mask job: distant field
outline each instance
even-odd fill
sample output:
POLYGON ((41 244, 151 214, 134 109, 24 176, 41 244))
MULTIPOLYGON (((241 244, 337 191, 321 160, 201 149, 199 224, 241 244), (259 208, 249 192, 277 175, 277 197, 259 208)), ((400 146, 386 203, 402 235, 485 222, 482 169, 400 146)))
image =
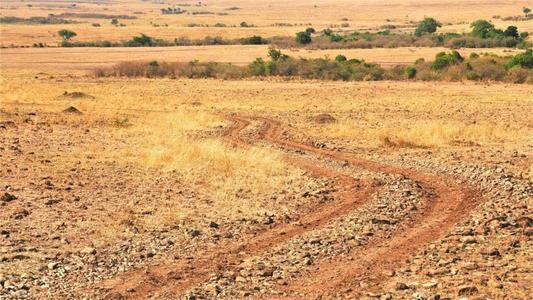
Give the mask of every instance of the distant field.
MULTIPOLYGON (((206 46, 172 47, 128 48, 30 48, 0 49, 2 59, 0 63, 2 70, 19 71, 40 71, 45 72, 88 71, 98 67, 106 67, 122 61, 148 60, 188 62, 194 60, 206 61, 227 62, 239 65, 244 65, 248 64, 258 57, 267 58, 268 46, 249 46, 238 45, 234 46, 206 46)), ((449 50, 444 48, 411 48, 377 49, 306 50, 302 49, 295 49, 284 52, 289 55, 295 57, 317 58, 327 56, 332 58, 341 53, 350 58, 361 58, 369 62, 374 62, 385 66, 412 63, 419 58, 429 60, 433 59, 436 53, 449 50)), ((496 49, 463 49, 459 51, 464 57, 473 52, 489 52, 501 55, 508 55, 520 52, 520 50, 496 49)))
MULTIPOLYGON (((35 43, 56 44, 60 39, 56 32, 64 27, 73 30, 79 34, 74 40, 87 41, 102 39, 115 41, 128 39, 141 32, 160 38, 171 39, 179 37, 200 38, 210 35, 231 38, 259 35, 266 37, 280 35, 292 35, 308 26, 312 26, 318 29, 333 27, 339 28, 344 24, 343 30, 377 30, 384 24, 406 26, 420 20, 425 16, 433 16, 444 24, 441 30, 460 32, 467 30, 470 22, 479 18, 490 19, 496 14, 503 17, 521 15, 521 7, 531 5, 531 1, 488 1, 470 0, 438 1, 434 0, 410 1, 397 0, 387 1, 352 0, 334 1, 323 0, 311 1, 278 1, 272 0, 262 1, 240 0, 234 1, 226 0, 204 3, 197 7, 198 1, 180 1, 180 4, 190 6, 176 6, 188 12, 177 15, 163 15, 160 10, 174 4, 127 0, 121 1, 79 2, 73 7, 71 2, 57 1, 23 2, 8 0, 1 3, 0 12, 2 16, 30 17, 66 13, 96 13, 108 15, 129 15, 137 19, 119 20, 125 27, 117 27, 110 24, 110 19, 99 18, 93 19, 70 17, 64 17, 81 23, 77 24, 53 25, 1 24, 0 44, 6 46, 11 44, 28 45, 35 43), (240 28, 241 21, 254 26, 250 28, 240 28), (211 27, 187 27, 191 25, 208 25, 211 27), (213 27, 217 22, 229 27, 213 27), (93 27, 92 23, 99 23, 101 27, 93 27)), ((493 20, 498 27, 512 24, 518 26, 521 31, 532 31, 533 25, 529 22, 508 22, 493 20)), ((413 31, 408 26, 403 30, 413 31)))

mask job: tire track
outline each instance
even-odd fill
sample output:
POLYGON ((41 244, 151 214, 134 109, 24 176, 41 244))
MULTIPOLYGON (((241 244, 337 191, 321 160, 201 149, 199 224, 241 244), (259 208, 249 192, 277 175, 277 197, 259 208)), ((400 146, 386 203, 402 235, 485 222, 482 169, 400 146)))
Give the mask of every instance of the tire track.
MULTIPOLYGON (((208 280, 211 275, 218 270, 236 268, 241 261, 247 257, 257 255, 294 237, 316 229, 323 226, 333 219, 344 216, 370 199, 377 187, 368 182, 353 178, 335 170, 317 164, 313 161, 285 155, 284 160, 293 165, 307 171, 314 176, 333 179, 337 188, 334 194, 335 201, 331 203, 314 204, 310 207, 304 209, 310 211, 295 222, 288 224, 279 224, 271 228, 266 228, 249 238, 247 243, 234 245, 234 242, 225 242, 214 246, 214 248, 197 255, 194 260, 183 262, 171 262, 163 265, 153 266, 144 271, 140 270, 131 271, 103 283, 104 288, 112 290, 105 298, 111 299, 115 298, 144 299, 156 293, 164 297, 175 297, 208 280)), ((239 135, 250 123, 247 119, 231 116, 227 118, 234 122, 223 135, 233 146, 241 148, 249 148, 249 144, 240 139, 239 135)), ((268 133, 264 131, 261 135, 268 133)))
POLYGON ((432 191, 431 195, 427 197, 428 207, 406 222, 402 222, 402 226, 396 230, 392 238, 387 240, 375 241, 365 246, 363 250, 341 259, 319 263, 312 270, 304 272, 287 286, 280 286, 274 287, 291 294, 303 294, 307 297, 330 295, 334 296, 342 289, 352 289, 362 279, 375 289, 384 280, 386 271, 394 270, 413 254, 440 237, 458 222, 469 215, 480 199, 480 193, 471 187, 452 184, 448 179, 440 176, 421 173, 415 170, 396 167, 354 157, 348 154, 318 148, 284 139, 281 133, 282 128, 280 123, 266 118, 255 118, 267 124, 265 139, 271 142, 288 148, 297 149, 347 162, 353 166, 377 172, 402 175, 417 182, 426 191, 432 191))

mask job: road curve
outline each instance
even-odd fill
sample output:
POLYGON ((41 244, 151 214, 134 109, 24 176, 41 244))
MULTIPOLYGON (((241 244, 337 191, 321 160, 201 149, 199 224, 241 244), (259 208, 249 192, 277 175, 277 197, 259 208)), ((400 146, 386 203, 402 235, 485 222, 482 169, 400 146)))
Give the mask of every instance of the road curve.
MULTIPOLYGON (((423 173, 413 169, 399 167, 358 158, 350 154, 316 147, 285 139, 282 134, 283 128, 279 122, 266 118, 257 117, 249 118, 231 115, 226 117, 233 123, 223 135, 226 140, 236 147, 245 148, 251 146, 240 138, 241 132, 250 125, 250 120, 256 120, 264 123, 265 127, 258 138, 288 150, 299 150, 347 163, 355 167, 374 172, 402 175, 417 182, 424 190, 426 206, 415 214, 413 218, 402 221, 390 239, 373 241, 366 245, 364 250, 343 258, 325 262, 319 262, 302 273, 301 277, 287 285, 274 287, 287 293, 311 296, 327 295, 334 296, 341 288, 358 286, 354 282, 363 278, 372 287, 378 287, 384 276, 384 271, 393 270, 399 266, 409 257, 440 237, 458 222, 469 215, 480 199, 479 193, 473 188, 453 184, 450 179, 443 176, 423 173)), ((207 281, 211 275, 219 269, 236 269, 241 261, 247 257, 258 255, 297 236, 319 228, 333 220, 344 216, 369 200, 378 188, 369 182, 356 179, 314 161, 285 154, 284 158, 288 163, 305 170, 314 176, 334 179, 338 191, 334 195, 335 201, 312 208, 298 221, 299 225, 283 223, 264 228, 244 243, 224 242, 199 254, 191 261, 174 261, 140 270, 130 271, 102 284, 111 290, 107 298, 118 297, 133 299, 144 299, 154 295, 171 298, 185 293, 192 288, 207 281)))

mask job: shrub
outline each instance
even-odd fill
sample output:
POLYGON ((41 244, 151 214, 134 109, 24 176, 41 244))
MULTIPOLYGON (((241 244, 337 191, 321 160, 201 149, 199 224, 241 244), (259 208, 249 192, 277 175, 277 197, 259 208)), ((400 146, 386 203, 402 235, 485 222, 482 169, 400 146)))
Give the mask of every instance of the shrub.
POLYGON ((437 32, 436 31, 437 29, 442 26, 440 23, 433 18, 425 18, 424 20, 419 23, 415 31, 415 35, 420 37, 424 34, 437 32))
POLYGON ((412 79, 415 78, 417 72, 416 68, 412 66, 409 66, 405 68, 405 74, 408 79, 412 79))
POLYGON ((519 84, 527 82, 530 73, 531 72, 526 69, 519 67, 515 67, 511 69, 510 69, 508 73, 507 77, 510 82, 517 83, 519 84))
POLYGON ((488 21, 480 19, 471 23, 470 27, 472 28, 472 35, 477 36, 475 37, 485 38, 488 36, 490 32, 494 31, 494 25, 488 21))
POLYGON ((276 49, 271 49, 268 51, 268 55, 273 61, 277 61, 282 55, 281 51, 276 49))
POLYGON ((436 55, 435 61, 431 64, 431 69, 436 70, 441 70, 453 64, 456 64, 463 61, 463 59, 461 55, 456 51, 452 51, 450 54, 444 53, 446 52, 441 52, 436 55))
POLYGON ((465 77, 469 80, 476 80, 476 81, 480 79, 482 77, 479 74, 474 71, 468 71, 467 73, 466 71, 465 77))
POLYGON ((529 48, 526 52, 518 54, 510 58, 510 59, 506 65, 508 69, 518 66, 525 68, 532 69, 533 67, 533 50, 529 48))
POLYGON ((335 59, 338 62, 343 62, 347 61, 347 60, 346 56, 342 55, 341 56, 340 54, 336 56, 335 59))
POLYGON ((133 37, 132 40, 126 42, 125 45, 129 47, 151 46, 155 46, 155 42, 153 38, 144 34, 142 34, 139 36, 133 37))
POLYGON ((69 41, 69 40, 77 35, 76 33, 70 30, 66 29, 61 29, 63 30, 58 31, 58 34, 61 38, 62 36, 63 41, 69 41))
POLYGON ((242 41, 242 44, 247 44, 256 45, 267 44, 267 41, 260 36, 253 36, 248 38, 247 38, 242 41))
POLYGON ((296 42, 300 44, 307 44, 311 43, 312 39, 310 34, 306 32, 298 32, 296 35, 296 42))
POLYGON ((506 30, 503 33, 504 36, 509 37, 510 37, 518 39, 520 36, 518 30, 519 29, 515 26, 508 26, 506 30))
POLYGON ((266 75, 266 66, 265 61, 261 58, 257 58, 256 60, 249 65, 250 74, 253 76, 262 76, 266 75))
POLYGON ((316 33, 316 30, 314 28, 310 27, 306 28, 305 32, 309 35, 316 33))

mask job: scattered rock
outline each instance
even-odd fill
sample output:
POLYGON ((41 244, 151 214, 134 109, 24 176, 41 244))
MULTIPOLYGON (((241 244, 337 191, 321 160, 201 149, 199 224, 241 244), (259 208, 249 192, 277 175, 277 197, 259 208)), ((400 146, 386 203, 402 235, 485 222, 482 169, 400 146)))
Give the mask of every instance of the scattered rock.
POLYGON ((18 220, 22 219, 26 217, 31 213, 25 209, 21 209, 19 210, 18 210, 10 216, 14 219, 18 220))
POLYGON ((400 282, 397 282, 395 286, 395 289, 398 290, 405 290, 409 289, 408 285, 404 283, 400 282))
POLYGON ((13 201, 17 199, 17 197, 11 194, 6 192, 5 194, 0 197, 0 201, 5 202, 9 202, 13 201))
POLYGON ((83 249, 80 252, 81 254, 92 255, 96 254, 96 249, 92 247, 87 247, 83 249))
POLYGON ((473 286, 463 286, 465 287, 461 287, 458 292, 458 296, 462 297, 466 296, 470 296, 474 295, 478 293, 478 291, 477 287, 473 286))
POLYGON ((64 113, 73 114, 81 115, 82 113, 82 112, 78 110, 78 109, 73 106, 68 107, 67 109, 63 110, 64 113))

